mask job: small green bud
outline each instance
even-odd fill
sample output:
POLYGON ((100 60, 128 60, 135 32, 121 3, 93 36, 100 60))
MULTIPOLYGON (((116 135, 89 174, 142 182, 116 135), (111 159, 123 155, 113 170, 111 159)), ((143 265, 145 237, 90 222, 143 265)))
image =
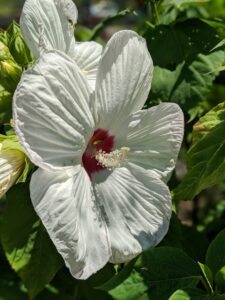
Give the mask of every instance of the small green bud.
POLYGON ((26 67, 33 59, 32 55, 24 40, 19 26, 17 23, 13 22, 6 32, 8 32, 9 40, 9 48, 12 55, 16 62, 20 65, 24 67, 26 67))
POLYGON ((0 31, 0 41, 6 45, 8 45, 9 40, 8 37, 8 33, 6 31, 2 31, 1 33, 0 31))
POLYGON ((10 92, 14 92, 20 79, 22 72, 22 68, 12 60, 4 60, 0 61, 0 83, 6 90, 10 92))
POLYGON ((2 42, 0 40, 0 60, 6 60, 12 58, 11 54, 8 47, 2 42))
POLYGON ((9 124, 12 117, 12 94, 7 91, 1 86, 0 87, 0 124, 9 124))

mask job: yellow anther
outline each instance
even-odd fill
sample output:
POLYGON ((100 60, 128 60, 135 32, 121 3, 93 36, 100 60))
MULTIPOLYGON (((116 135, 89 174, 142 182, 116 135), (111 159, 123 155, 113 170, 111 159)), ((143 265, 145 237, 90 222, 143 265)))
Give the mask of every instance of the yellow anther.
POLYGON ((103 140, 95 140, 93 143, 93 145, 97 145, 103 142, 101 141, 103 140))

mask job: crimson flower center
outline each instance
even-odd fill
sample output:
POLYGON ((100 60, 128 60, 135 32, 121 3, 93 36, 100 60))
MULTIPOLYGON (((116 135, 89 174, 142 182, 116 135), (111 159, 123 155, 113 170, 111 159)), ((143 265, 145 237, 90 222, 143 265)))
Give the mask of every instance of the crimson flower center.
POLYGON ((98 172, 104 169, 106 168, 96 160, 96 156, 97 152, 102 151, 105 153, 109 153, 113 150, 114 142, 114 136, 110 135, 108 131, 100 128, 99 128, 94 131, 94 132, 88 143, 86 148, 82 156, 82 162, 84 167, 90 178, 91 180, 92 178, 92 174, 96 172, 98 172))

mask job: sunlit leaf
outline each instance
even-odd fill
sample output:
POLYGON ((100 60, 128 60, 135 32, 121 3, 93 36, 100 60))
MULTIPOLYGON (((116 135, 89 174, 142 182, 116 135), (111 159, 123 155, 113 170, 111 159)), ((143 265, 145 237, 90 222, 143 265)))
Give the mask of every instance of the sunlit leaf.
POLYGON ((198 20, 188 20, 190 21, 181 22, 171 26, 158 26, 154 29, 149 28, 145 35, 147 39, 149 50, 153 58, 155 66, 150 100, 158 102, 163 101, 169 101, 179 103, 185 111, 190 113, 195 109, 195 116, 202 111, 204 101, 209 93, 216 75, 213 71, 222 66, 225 60, 225 55, 223 51, 209 52, 212 48, 220 40, 214 29, 207 24, 198 20))
POLYGON ((201 269, 203 276, 203 278, 208 287, 208 288, 212 294, 213 292, 213 275, 209 267, 206 265, 199 262, 198 263, 201 269))
POLYGON ((215 278, 215 280, 217 287, 221 293, 225 293, 225 266, 224 266, 216 273, 215 278))
POLYGON ((129 265, 122 271, 101 287, 104 291, 105 290, 117 300, 136 300, 153 299, 168 300, 168 298, 176 289, 184 287, 195 287, 201 278, 200 270, 196 262, 181 250, 170 247, 158 247, 160 248, 151 249, 143 254, 134 262, 129 265))
POLYGON ((1 231, 1 236, 2 242, 6 255, 11 266, 19 275, 28 289, 31 298, 44 289, 45 285, 50 282, 56 273, 62 265, 62 260, 37 217, 34 211, 30 200, 28 184, 18 184, 7 193, 7 207, 4 216, 1 231))
POLYGON ((225 103, 220 103, 206 114, 202 117, 199 120, 193 127, 193 143, 194 143, 198 142, 201 138, 207 134, 216 126, 225 120, 225 103))
POLYGON ((221 104, 209 113, 196 124, 194 131, 198 130, 198 135, 195 134, 195 139, 199 139, 199 132, 205 129, 204 136, 189 149, 187 156, 188 172, 179 186, 174 190, 174 200, 191 200, 204 189, 220 182, 225 178, 225 121, 224 104, 221 104))
POLYGON ((202 290, 198 289, 179 289, 171 295, 171 297, 167 300, 223 300, 225 299, 225 295, 209 295, 205 294, 202 290))

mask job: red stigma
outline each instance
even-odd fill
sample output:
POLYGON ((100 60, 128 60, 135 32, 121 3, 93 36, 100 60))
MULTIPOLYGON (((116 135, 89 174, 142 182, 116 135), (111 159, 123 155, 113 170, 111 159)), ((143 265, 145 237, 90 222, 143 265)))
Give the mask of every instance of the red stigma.
POLYGON ((85 150, 82 157, 82 162, 84 167, 90 178, 91 180, 92 178, 92 173, 101 171, 102 170, 106 168, 102 166, 98 163, 98 162, 95 157, 97 151, 101 150, 105 152, 105 153, 109 153, 112 151, 114 143, 114 136, 110 135, 109 134, 107 130, 104 130, 99 128, 95 130, 93 135, 89 141, 85 150))

